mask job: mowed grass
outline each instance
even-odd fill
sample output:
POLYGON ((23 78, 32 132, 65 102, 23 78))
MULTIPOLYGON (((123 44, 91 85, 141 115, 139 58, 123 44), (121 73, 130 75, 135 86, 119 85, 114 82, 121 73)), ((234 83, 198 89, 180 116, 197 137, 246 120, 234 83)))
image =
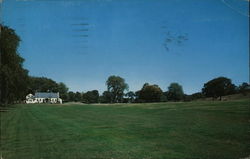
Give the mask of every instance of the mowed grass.
POLYGON ((215 159, 239 159, 250 155, 250 111, 249 100, 240 100, 236 101, 204 102, 141 104, 81 105, 46 105, 42 104, 22 105, 17 105, 13 107, 6 112, 1 112, 1 152, 3 159, 93 159, 97 158, 122 159, 140 159, 144 158, 161 159, 182 159, 186 158, 215 159))

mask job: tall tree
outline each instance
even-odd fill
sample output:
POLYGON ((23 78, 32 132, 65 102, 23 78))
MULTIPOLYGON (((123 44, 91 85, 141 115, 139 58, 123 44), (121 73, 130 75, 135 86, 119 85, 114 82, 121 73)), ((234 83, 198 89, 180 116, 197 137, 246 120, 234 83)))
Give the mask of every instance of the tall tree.
POLYGON ((141 102, 160 102, 161 100, 161 96, 162 98, 163 93, 161 89, 158 85, 150 85, 147 83, 145 83, 142 88, 138 93, 137 91, 138 100, 141 102))
POLYGON ((117 103, 115 102, 121 102, 124 94, 125 89, 126 90, 128 90, 128 85, 123 78, 119 77, 120 76, 116 76, 112 75, 114 76, 110 76, 106 82, 107 88, 109 93, 110 91, 111 95, 111 102, 117 103))
POLYGON ((168 88, 167 96, 168 100, 173 101, 178 101, 182 99, 184 95, 183 89, 181 85, 177 83, 171 83, 169 87, 168 88))
POLYGON ((19 45, 20 39, 18 35, 16 34, 14 30, 6 26, 0 25, 0 31, 1 29, 0 36, 0 104, 6 105, 7 104, 14 103, 12 102, 23 100, 27 91, 28 71, 29 70, 24 69, 23 66, 24 59, 18 54, 17 49, 19 45))
POLYGON ((202 89, 202 93, 207 97, 220 98, 220 101, 223 95, 227 95, 232 94, 235 92, 235 86, 236 85, 232 84, 231 79, 224 77, 220 77, 213 79, 204 84, 204 87, 202 89))

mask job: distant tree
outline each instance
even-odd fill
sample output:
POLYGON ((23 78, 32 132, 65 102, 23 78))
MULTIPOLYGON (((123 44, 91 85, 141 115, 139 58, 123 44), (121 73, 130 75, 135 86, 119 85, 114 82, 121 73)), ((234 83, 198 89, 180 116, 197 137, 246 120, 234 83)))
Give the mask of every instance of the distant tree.
POLYGON ((18 54, 17 50, 20 42, 20 38, 19 37, 15 32, 14 30, 6 26, 4 26, 0 24, 0 76, 0 105, 4 105, 11 104, 11 103, 23 100, 27 92, 28 70, 24 69, 23 66, 24 59, 18 54))
POLYGON ((75 101, 75 93, 71 91, 69 92, 68 93, 68 101, 75 101))
POLYGON ((140 94, 141 90, 139 90, 135 92, 135 102, 137 103, 139 103, 144 102, 139 98, 140 96, 140 94))
POLYGON ((100 95, 99 101, 102 103, 111 103, 112 97, 112 93, 108 91, 104 91, 102 95, 101 97, 100 95))
POLYGON ((213 97, 214 99, 219 97, 220 101, 223 95, 227 95, 235 93, 235 86, 236 85, 232 84, 231 79, 229 79, 225 77, 220 77, 213 79, 204 84, 204 87, 202 89, 202 93, 207 97, 213 97))
POLYGON ((130 91, 128 92, 124 95, 128 98, 128 102, 131 102, 129 103, 134 102, 136 95, 133 91, 130 91))
POLYGON ((88 99, 87 98, 86 93, 82 92, 82 98, 81 96, 82 101, 80 102, 84 103, 88 103, 88 99))
POLYGON ((184 94, 183 89, 181 85, 177 83, 171 83, 169 87, 168 88, 167 96, 168 100, 173 101, 179 101, 183 98, 184 94))
POLYGON ((165 92, 163 92, 163 94, 161 96, 160 101, 163 102, 167 102, 168 101, 167 96, 165 92))
POLYGON ((239 85, 238 89, 239 93, 243 93, 241 94, 246 95, 248 91, 249 93, 250 91, 250 85, 248 83, 244 82, 240 85, 239 85))
POLYGON ((68 87, 62 82, 61 81, 58 85, 58 91, 60 94, 60 98, 64 101, 68 100, 67 99, 67 97, 68 87))
POLYGON ((122 102, 123 97, 125 89, 126 90, 128 90, 128 85, 123 78, 122 78, 118 76, 110 76, 106 82, 107 88, 109 93, 110 91, 111 95, 111 102, 114 103, 118 102, 122 102))
POLYGON ((30 93, 41 92, 59 92, 58 84, 54 81, 51 79, 44 77, 29 77, 29 87, 30 93))
POLYGON ((188 102, 193 100, 191 95, 184 94, 182 98, 183 101, 188 102))
POLYGON ((75 94, 74 101, 78 102, 82 101, 82 94, 80 92, 76 92, 75 94))
POLYGON ((99 94, 98 90, 92 90, 91 93, 92 91, 92 95, 91 102, 94 103, 98 103, 99 101, 99 94))
POLYGON ((161 89, 158 85, 150 85, 147 83, 145 83, 140 91, 137 92, 137 97, 138 95, 139 102, 160 102, 161 100, 161 96, 162 98, 163 93, 161 89))
POLYGON ((86 103, 98 103, 99 101, 99 94, 98 90, 91 90, 93 91, 89 91, 85 93, 84 92, 83 98, 83 102, 86 103))
POLYGON ((204 98, 204 96, 202 92, 199 92, 191 94, 191 99, 194 100, 204 98))
POLYGON ((49 78, 43 77, 29 77, 28 86, 29 93, 35 94, 33 93, 38 92, 59 92, 60 96, 63 100, 63 101, 67 101, 68 100, 67 97, 68 88, 67 87, 63 82, 58 83, 55 81, 49 78))

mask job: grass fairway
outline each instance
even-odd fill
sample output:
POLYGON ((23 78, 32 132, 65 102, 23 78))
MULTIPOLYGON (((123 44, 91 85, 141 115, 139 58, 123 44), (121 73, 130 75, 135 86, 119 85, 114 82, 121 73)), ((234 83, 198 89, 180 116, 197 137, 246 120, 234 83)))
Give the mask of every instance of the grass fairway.
POLYGON ((250 156, 250 113, 249 100, 239 100, 239 101, 205 102, 171 103, 147 104, 128 104, 104 105, 17 105, 6 112, 1 112, 1 152, 4 159, 78 159, 82 158, 91 159, 99 158, 128 159, 132 158, 135 159, 150 158, 155 159, 195 158, 206 159, 237 159, 250 156))

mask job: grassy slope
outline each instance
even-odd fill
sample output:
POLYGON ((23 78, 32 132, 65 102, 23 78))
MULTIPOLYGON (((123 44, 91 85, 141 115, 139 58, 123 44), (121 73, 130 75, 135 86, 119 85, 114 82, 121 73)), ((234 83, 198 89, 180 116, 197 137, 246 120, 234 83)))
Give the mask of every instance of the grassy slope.
POLYGON ((1 127, 1 150, 4 159, 18 159, 22 158, 47 159, 55 159, 103 158, 125 159, 130 158, 200 158, 204 159, 209 158, 213 159, 218 158, 239 158, 249 156, 250 152, 250 113, 249 100, 243 100, 239 101, 211 102, 171 103, 152 104, 96 105, 74 105, 70 106, 64 105, 19 105, 7 112, 1 113, 2 126, 1 127))

